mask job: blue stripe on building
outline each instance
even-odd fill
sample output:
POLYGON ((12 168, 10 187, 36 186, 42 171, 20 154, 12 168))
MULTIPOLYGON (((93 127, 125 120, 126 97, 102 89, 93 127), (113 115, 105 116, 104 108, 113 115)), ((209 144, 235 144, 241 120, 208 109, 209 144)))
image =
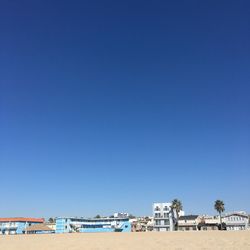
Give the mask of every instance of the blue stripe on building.
POLYGON ((129 218, 109 218, 87 219, 81 218, 67 217, 58 217, 60 218, 56 218, 56 233, 61 233, 80 232, 84 232, 88 233, 95 232, 131 232, 131 223, 129 222, 129 218))

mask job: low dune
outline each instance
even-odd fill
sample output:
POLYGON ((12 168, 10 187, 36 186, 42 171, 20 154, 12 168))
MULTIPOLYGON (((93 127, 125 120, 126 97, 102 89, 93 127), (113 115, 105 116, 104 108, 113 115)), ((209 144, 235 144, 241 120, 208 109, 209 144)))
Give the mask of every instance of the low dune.
POLYGON ((155 232, 139 233, 86 233, 64 234, 36 235, 28 235, 0 236, 0 249, 3 250, 86 250, 160 250, 173 249, 177 250, 184 249, 240 249, 238 250, 250 249, 250 231, 203 231, 201 232, 171 232, 159 233, 155 232))

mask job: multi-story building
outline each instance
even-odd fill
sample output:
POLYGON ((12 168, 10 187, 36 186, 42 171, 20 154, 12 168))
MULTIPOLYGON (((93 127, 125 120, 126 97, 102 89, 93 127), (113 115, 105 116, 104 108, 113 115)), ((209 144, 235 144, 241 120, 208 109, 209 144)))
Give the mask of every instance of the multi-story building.
POLYGON ((26 232, 26 228, 32 225, 34 225, 44 223, 44 219, 40 218, 23 218, 19 217, 21 218, 0 218, 0 234, 23 234, 26 232))
POLYGON ((141 232, 152 231, 153 229, 153 217, 150 217, 147 216, 143 217, 138 217, 134 219, 130 220, 132 229, 130 230, 133 232, 141 232))
POLYGON ((174 229, 174 225, 175 221, 173 209, 172 211, 171 207, 172 203, 153 203, 153 221, 154 219, 153 226, 153 230, 162 232, 165 231, 173 231, 174 229))
POLYGON ((131 225, 129 221, 129 218, 96 218, 90 219, 71 217, 59 217, 57 218, 56 219, 56 233, 82 232, 131 232, 131 225))
POLYGON ((127 213, 116 212, 118 213, 114 213, 113 217, 114 215, 114 218, 128 218, 129 216, 129 214, 127 213))
POLYGON ((198 224, 197 226, 198 230, 204 230, 202 231, 213 230, 218 230, 219 228, 220 221, 218 216, 200 215, 202 216, 199 216, 198 224))
POLYGON ((226 225, 226 229, 229 230, 246 230, 248 227, 248 215, 244 212, 232 212, 234 213, 229 213, 224 216, 222 220, 226 225))
POLYGON ((183 231, 191 231, 198 230, 199 216, 197 215, 186 215, 184 216, 180 216, 178 220, 178 230, 183 231))

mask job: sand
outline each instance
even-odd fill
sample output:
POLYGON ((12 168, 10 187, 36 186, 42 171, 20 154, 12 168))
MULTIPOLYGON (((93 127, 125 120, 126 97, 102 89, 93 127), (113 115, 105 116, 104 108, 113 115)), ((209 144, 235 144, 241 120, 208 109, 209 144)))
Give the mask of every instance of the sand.
POLYGON ((21 235, 7 236, 9 235, 0 236, 0 250, 70 250, 141 250, 160 250, 173 249, 177 250, 184 249, 240 249, 238 250, 250 249, 250 231, 232 231, 230 232, 210 231, 204 232, 175 232, 159 233, 155 232, 137 233, 88 233, 66 234, 36 235, 21 235))

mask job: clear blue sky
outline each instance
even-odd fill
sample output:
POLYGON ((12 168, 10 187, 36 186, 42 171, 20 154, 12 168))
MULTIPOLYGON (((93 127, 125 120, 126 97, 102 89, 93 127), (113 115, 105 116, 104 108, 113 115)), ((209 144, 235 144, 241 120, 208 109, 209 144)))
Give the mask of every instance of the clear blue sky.
POLYGON ((213 204, 216 199, 224 200, 227 211, 236 210, 250 211, 250 74, 250 5, 249 1, 95 1, 55 1, 35 0, 25 1, 3 0, 0 4, 0 26, 1 30, 0 49, 0 171, 1 197, 0 216, 59 216, 66 215, 93 216, 97 214, 108 215, 118 211, 126 211, 138 215, 151 214, 152 201, 170 201, 174 198, 180 198, 187 213, 214 213, 213 204))

